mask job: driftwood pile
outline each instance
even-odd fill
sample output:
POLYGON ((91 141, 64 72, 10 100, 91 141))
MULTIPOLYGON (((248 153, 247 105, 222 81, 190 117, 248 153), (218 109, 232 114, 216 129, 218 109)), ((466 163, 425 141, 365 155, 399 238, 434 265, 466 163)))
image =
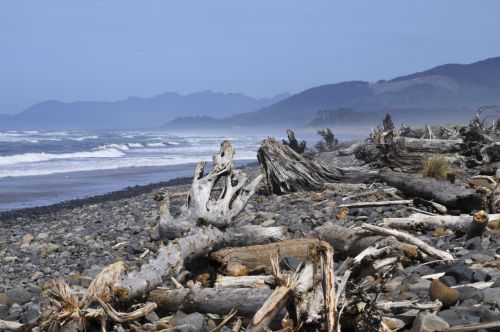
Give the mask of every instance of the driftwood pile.
MULTIPOLYGON (((284 145, 271 138, 265 140, 257 153, 263 173, 250 181, 242 170, 235 169, 233 161, 234 151, 229 141, 222 142, 220 152, 213 157, 212 169, 205 175, 205 161, 198 164, 184 207, 176 216, 170 212, 168 194, 156 199, 163 199, 159 221, 152 234, 152 240, 165 242, 154 258, 137 270, 130 271, 120 262, 111 265, 95 278, 85 294, 75 294, 63 280, 54 280, 52 305, 34 329, 41 331, 127 330, 134 331, 190 331, 189 327, 176 325, 169 317, 177 311, 206 313, 218 318, 219 324, 211 331, 225 330, 239 331, 246 325, 245 331, 395 331, 416 323, 415 314, 405 321, 392 314, 413 311, 432 314, 456 302, 453 289, 433 281, 431 287, 446 291, 432 292, 431 301, 388 301, 379 299, 397 266, 425 263, 429 261, 452 262, 456 259, 452 253, 438 249, 414 235, 413 231, 446 225, 465 238, 481 236, 489 220, 500 217, 489 213, 497 212, 500 206, 500 190, 496 185, 496 179, 485 180, 489 189, 466 188, 459 185, 389 170, 380 171, 379 180, 391 185, 380 192, 391 200, 349 203, 339 206, 342 215, 352 208, 396 204, 409 206, 418 212, 407 218, 385 218, 380 225, 362 223, 352 227, 342 227, 328 221, 302 238, 289 239, 286 227, 266 227, 255 225, 235 225, 236 216, 243 210, 254 193, 263 187, 271 194, 282 195, 297 191, 367 187, 351 183, 352 177, 369 171, 368 166, 355 171, 337 168, 329 168, 306 159, 294 150, 297 141, 289 134, 291 144, 284 145), (188 263, 200 258, 216 262, 218 266, 218 278, 200 274, 191 285, 183 280, 188 263), (153 311, 165 318, 153 323, 139 323, 153 311), (427 205, 440 214, 418 210, 419 205, 427 205), (468 213, 456 216, 446 215, 450 210, 468 213), (374 284, 364 282, 368 276, 381 282, 374 284)), ((372 142, 356 147, 357 152, 368 144, 379 152, 373 163, 390 165, 401 170, 413 170, 408 163, 416 163, 414 154, 432 152, 460 153, 464 144, 456 140, 411 139, 400 137, 395 131, 389 116, 377 135, 372 135, 372 142)), ((496 323, 480 323, 459 329, 441 329, 445 331, 469 331, 500 326, 496 323)), ((23 330, 33 326, 12 325, 0 320, 0 329, 23 330)), ((366 189, 363 193, 349 197, 358 199, 380 193, 366 189)), ((481 151, 489 154, 492 142, 484 142, 481 151)))

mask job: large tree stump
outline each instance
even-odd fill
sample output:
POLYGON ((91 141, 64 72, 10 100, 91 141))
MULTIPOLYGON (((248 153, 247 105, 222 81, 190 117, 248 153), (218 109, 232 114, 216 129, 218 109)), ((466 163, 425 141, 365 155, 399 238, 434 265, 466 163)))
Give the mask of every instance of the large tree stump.
POLYGON ((220 152, 213 156, 213 164, 210 172, 204 176, 205 161, 200 162, 196 168, 191 188, 185 205, 181 211, 181 215, 174 218, 169 212, 168 200, 160 209, 160 221, 152 235, 153 239, 167 238, 168 239, 176 239, 195 227, 200 220, 202 224, 209 224, 220 228, 232 225, 234 219, 244 208, 263 178, 263 174, 258 176, 254 180, 247 184, 248 180, 245 173, 234 168, 233 156, 235 152, 228 140, 221 142, 220 152), (214 189, 219 181, 223 181, 221 193, 214 198, 214 189))
POLYGON ((305 159, 294 151, 288 146, 280 144, 273 138, 269 138, 264 140, 257 154, 258 159, 265 174, 267 186, 269 193, 280 194, 305 190, 318 190, 322 188, 324 182, 342 179, 342 171, 338 169, 329 170, 323 166, 311 161, 305 159))

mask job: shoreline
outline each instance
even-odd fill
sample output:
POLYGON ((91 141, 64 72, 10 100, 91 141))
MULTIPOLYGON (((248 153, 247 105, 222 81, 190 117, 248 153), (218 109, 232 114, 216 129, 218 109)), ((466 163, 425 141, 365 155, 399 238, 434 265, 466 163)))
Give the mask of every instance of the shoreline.
MULTIPOLYGON (((87 197, 65 200, 57 203, 9 210, 5 211, 0 211, 0 221, 2 224, 10 222, 14 222, 18 218, 35 218, 39 216, 57 212, 64 209, 72 209, 79 208, 86 205, 103 203, 127 198, 131 198, 145 194, 151 193, 153 190, 165 187, 171 187, 190 184, 192 177, 185 177, 179 176, 165 181, 155 182, 143 185, 128 186, 122 189, 116 190, 101 194, 94 195, 87 197)), ((253 161, 245 163, 239 165, 243 169, 249 169, 258 166, 258 163, 253 161)))

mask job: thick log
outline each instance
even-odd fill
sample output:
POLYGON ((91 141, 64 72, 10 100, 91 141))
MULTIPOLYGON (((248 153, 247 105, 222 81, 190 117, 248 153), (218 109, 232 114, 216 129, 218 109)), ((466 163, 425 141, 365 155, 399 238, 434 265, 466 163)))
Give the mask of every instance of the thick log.
POLYGON ((148 302, 155 302, 158 306, 158 311, 164 313, 175 312, 179 310, 189 313, 190 312, 210 313, 224 315, 233 308, 238 311, 238 315, 246 317, 251 317, 263 304, 272 293, 271 288, 207 288, 195 287, 191 289, 187 288, 181 289, 157 289, 152 291, 148 297, 148 302))
POLYGON ((399 229, 408 229, 421 230, 442 227, 454 230, 459 235, 467 235, 467 238, 471 238, 482 234, 486 227, 489 220, 495 220, 500 219, 500 214, 493 214, 488 216, 483 210, 473 215, 447 216, 431 216, 419 213, 413 214, 405 218, 383 218, 384 226, 399 229))
POLYGON ((300 261, 304 261, 310 256, 310 252, 315 250, 322 242, 318 239, 295 239, 260 245, 232 248, 224 248, 211 254, 211 258, 219 262, 229 275, 236 276, 247 275, 250 271, 264 268, 268 273, 271 272, 270 258, 277 253, 282 259, 290 258, 294 258, 300 261))
POLYGON ((264 172, 269 193, 280 194, 305 190, 318 190, 322 188, 323 184, 329 180, 338 180, 342 179, 342 171, 335 169, 330 170, 312 161, 308 161, 294 151, 288 146, 280 144, 273 138, 269 138, 264 140, 257 153, 257 157, 264 172))
POLYGON ((395 138, 396 144, 408 152, 423 153, 449 153, 460 152, 463 141, 460 139, 423 139, 404 137, 395 138))
POLYGON ((390 171, 381 171, 379 174, 380 179, 395 187, 408 195, 433 200, 448 207, 456 208, 467 212, 471 210, 483 208, 485 204, 485 199, 482 195, 471 189, 459 187, 445 181, 440 181, 430 178, 423 178, 410 174, 398 173, 390 171))
POLYGON ((139 270, 131 273, 115 284, 113 288, 115 295, 120 299, 130 299, 140 296, 162 284, 162 282, 180 273, 184 266, 186 260, 201 256, 207 255, 210 251, 227 246, 231 246, 252 245, 281 240, 286 237, 286 229, 282 227, 264 227, 253 225, 250 225, 237 228, 229 228, 224 232, 211 226, 201 227, 185 237, 172 241, 166 246, 159 250, 157 257, 144 266, 139 270))

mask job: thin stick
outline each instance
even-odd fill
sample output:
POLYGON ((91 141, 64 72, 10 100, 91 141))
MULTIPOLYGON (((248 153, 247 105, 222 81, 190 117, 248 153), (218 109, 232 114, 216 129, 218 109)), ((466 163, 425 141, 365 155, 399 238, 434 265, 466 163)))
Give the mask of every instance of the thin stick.
POLYGON ((451 254, 433 247, 427 244, 421 240, 407 233, 391 229, 387 229, 382 227, 377 226, 368 224, 363 224, 362 228, 378 234, 393 236, 400 240, 414 245, 424 252, 428 254, 442 259, 447 261, 451 261, 455 259, 453 255, 451 254))
POLYGON ((413 204, 413 200, 395 200, 393 201, 387 201, 367 202, 359 202, 346 204, 342 204, 338 206, 339 208, 346 207, 368 207, 375 206, 396 205, 411 205, 413 204))
POLYGON ((212 332, 216 332, 218 331, 228 323, 230 319, 236 315, 237 311, 237 310, 233 308, 225 317, 221 322, 221 323, 214 328, 209 331, 212 332))

